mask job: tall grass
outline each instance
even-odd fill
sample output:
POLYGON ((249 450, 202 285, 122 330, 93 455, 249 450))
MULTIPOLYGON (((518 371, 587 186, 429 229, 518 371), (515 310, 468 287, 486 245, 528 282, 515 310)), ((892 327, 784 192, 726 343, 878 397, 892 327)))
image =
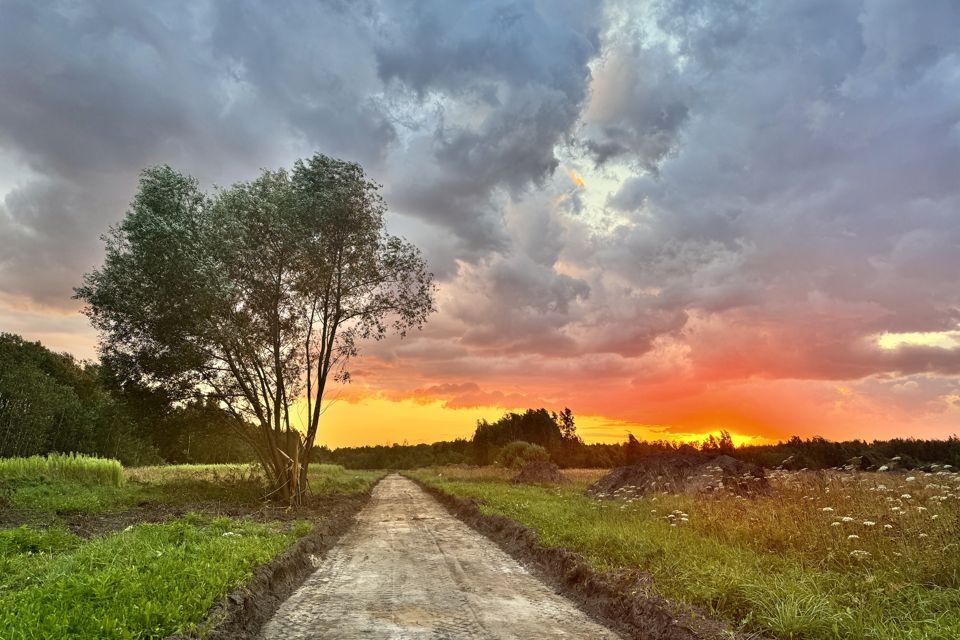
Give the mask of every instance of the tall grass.
POLYGON ((504 515, 535 529, 542 544, 575 550, 600 570, 642 569, 651 576, 651 588, 663 596, 705 608, 744 629, 791 640, 844 640, 852 637, 874 640, 955 640, 960 637, 960 475, 948 467, 905 473, 803 472, 772 472, 772 494, 751 500, 728 494, 694 496, 663 493, 601 501, 583 495, 583 489, 597 472, 569 472, 570 483, 556 488, 519 486, 506 483, 502 470, 443 467, 410 474, 453 494, 479 500, 484 513, 504 515))
POLYGON ((17 457, 0 459, 0 480, 23 482, 66 481, 84 484, 95 484, 118 487, 124 486, 123 468, 120 461, 77 454, 63 454, 53 453, 46 456, 17 457))

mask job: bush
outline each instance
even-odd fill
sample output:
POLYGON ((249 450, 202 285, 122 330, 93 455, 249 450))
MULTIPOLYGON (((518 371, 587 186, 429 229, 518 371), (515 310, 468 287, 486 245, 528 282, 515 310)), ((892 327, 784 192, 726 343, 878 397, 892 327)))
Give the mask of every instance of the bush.
POLYGON ((500 451, 497 457, 497 463, 505 467, 516 469, 522 468, 525 464, 535 461, 548 461, 550 458, 548 451, 542 446, 523 441, 514 441, 505 445, 500 451))

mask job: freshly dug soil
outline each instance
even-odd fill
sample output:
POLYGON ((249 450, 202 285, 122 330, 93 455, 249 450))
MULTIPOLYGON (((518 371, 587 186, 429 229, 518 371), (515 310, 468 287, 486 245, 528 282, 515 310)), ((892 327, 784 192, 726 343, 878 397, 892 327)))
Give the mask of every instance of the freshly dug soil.
POLYGON ((571 600, 588 615, 627 638, 639 640, 726 640, 747 638, 721 622, 712 619, 695 609, 682 607, 651 593, 649 574, 639 571, 600 572, 595 570, 577 554, 562 548, 545 547, 538 542, 536 532, 506 517, 482 514, 475 501, 459 498, 417 481, 419 485, 465 523, 492 540, 541 579, 571 600))
POLYGON ((565 482, 565 479, 561 473, 559 467, 554 463, 547 461, 533 461, 524 465, 518 475, 512 479, 512 483, 525 484, 557 484, 565 482))
POLYGON ((354 517, 371 496, 368 491, 358 494, 324 497, 309 505, 309 512, 295 511, 291 519, 303 519, 312 513, 315 527, 291 548, 266 564, 256 568, 253 576, 248 583, 232 592, 220 602, 213 606, 208 615, 209 623, 202 634, 168 636, 165 640, 191 640, 200 636, 206 640, 255 640, 261 627, 316 568, 318 559, 334 546, 342 535, 354 523, 354 517))
POLYGON ((642 458, 637 464, 614 469, 591 485, 585 493, 595 497, 608 499, 634 497, 653 492, 681 493, 699 495, 720 492, 729 492, 746 497, 769 492, 769 482, 762 467, 741 461, 726 455, 715 456, 696 452, 656 454, 642 458))

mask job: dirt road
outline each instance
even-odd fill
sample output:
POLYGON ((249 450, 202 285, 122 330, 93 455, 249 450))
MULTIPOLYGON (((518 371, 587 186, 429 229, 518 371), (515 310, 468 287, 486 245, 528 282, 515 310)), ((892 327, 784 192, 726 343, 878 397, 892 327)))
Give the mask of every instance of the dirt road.
POLYGON ((359 513, 357 523, 324 559, 319 567, 261 630, 264 640, 348 638, 391 639, 530 639, 539 638, 616 639, 613 633, 590 620, 571 603, 538 580, 492 542, 459 521, 409 479, 390 474, 375 487, 370 503, 359 513))

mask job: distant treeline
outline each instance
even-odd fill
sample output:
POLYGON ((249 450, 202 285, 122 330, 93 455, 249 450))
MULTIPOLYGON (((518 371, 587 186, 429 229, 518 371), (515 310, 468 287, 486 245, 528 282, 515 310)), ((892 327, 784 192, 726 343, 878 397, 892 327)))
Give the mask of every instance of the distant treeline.
MULTIPOLYGON (((79 362, 67 354, 57 354, 39 344, 10 334, 0 334, 0 457, 73 452, 117 458, 125 464, 246 462, 256 460, 239 431, 245 427, 215 405, 176 402, 156 390, 119 384, 113 372, 94 364, 79 362)), ((568 408, 558 413, 541 408, 506 414, 496 422, 479 421, 472 438, 426 444, 337 448, 315 447, 312 453, 313 462, 330 462, 357 469, 404 469, 447 464, 483 465, 496 463, 505 446, 520 441, 543 447, 555 463, 564 468, 608 468, 637 462, 647 455, 675 451, 691 447, 668 441, 641 441, 628 434, 624 444, 587 444, 577 435, 574 415, 568 408)), ((771 468, 812 469, 851 466, 867 469, 883 466, 909 468, 938 463, 960 468, 960 440, 956 436, 943 440, 899 439, 869 442, 858 440, 835 442, 818 437, 807 439, 795 437, 783 443, 735 448, 729 434, 723 433, 697 445, 697 449, 727 454, 771 468)))
POLYGON ((666 440, 648 441, 636 439, 631 433, 622 444, 586 444, 577 436, 572 413, 567 409, 557 415, 542 408, 521 413, 509 413, 494 423, 479 421, 473 438, 414 445, 400 444, 340 448, 333 450, 323 447, 314 448, 313 459, 359 469, 405 469, 448 464, 484 465, 496 462, 498 451, 510 442, 525 441, 542 446, 549 452, 551 460, 564 468, 607 468, 636 463, 651 454, 696 450, 729 455, 770 468, 801 469, 819 469, 852 466, 862 469, 876 469, 886 464, 892 468, 912 468, 933 464, 948 464, 960 469, 960 440, 955 436, 942 440, 896 439, 870 442, 859 440, 837 442, 818 437, 803 439, 795 436, 778 444, 735 447, 728 432, 710 437, 695 446, 666 440))
POLYGON ((252 452, 237 434, 237 425, 227 414, 213 406, 173 403, 171 399, 148 389, 121 387, 110 372, 97 365, 79 362, 69 355, 54 353, 37 342, 30 342, 11 334, 0 334, 0 457, 73 452, 115 458, 128 465, 168 462, 221 462, 254 460, 252 452))

